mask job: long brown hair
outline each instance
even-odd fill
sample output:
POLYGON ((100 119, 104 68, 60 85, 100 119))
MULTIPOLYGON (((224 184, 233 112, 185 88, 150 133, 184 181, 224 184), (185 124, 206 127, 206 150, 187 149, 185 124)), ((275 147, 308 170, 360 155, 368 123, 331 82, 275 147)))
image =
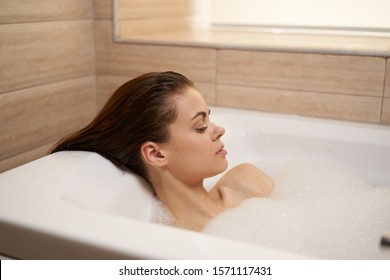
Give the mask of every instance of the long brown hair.
POLYGON ((193 82, 181 74, 169 71, 148 73, 140 76, 127 82, 118 88, 104 106, 100 112, 89 125, 65 138, 57 144, 51 153, 67 150, 89 151, 98 153, 119 167, 133 171, 150 183, 140 150, 142 144, 148 141, 159 143, 166 143, 169 138, 169 124, 173 123, 177 116, 175 97, 183 93, 186 88, 194 86, 193 82))

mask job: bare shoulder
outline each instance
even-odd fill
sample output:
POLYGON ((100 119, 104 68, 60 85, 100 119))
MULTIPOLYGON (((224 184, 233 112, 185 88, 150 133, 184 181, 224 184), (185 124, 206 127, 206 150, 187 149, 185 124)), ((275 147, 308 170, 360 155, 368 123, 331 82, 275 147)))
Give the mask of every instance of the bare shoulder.
POLYGON ((219 180, 212 191, 217 192, 224 203, 233 207, 246 199, 253 197, 263 197, 268 195, 272 192, 274 185, 272 178, 271 178, 261 170, 252 164, 244 163, 246 164, 240 164, 226 172, 224 176, 219 180))

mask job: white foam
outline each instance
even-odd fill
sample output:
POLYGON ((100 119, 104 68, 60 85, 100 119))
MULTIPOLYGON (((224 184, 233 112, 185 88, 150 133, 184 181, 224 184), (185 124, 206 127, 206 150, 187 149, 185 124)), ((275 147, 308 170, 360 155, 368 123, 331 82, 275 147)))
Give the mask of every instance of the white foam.
POLYGON ((313 161, 291 161, 281 168, 275 178, 276 187, 271 197, 265 198, 253 198, 243 202, 240 206, 222 213, 207 224, 204 230, 207 233, 269 247, 326 259, 390 259, 390 251, 380 248, 379 244, 381 234, 390 229, 390 187, 375 187, 362 180, 350 171, 343 167, 332 163, 325 163, 313 161))
POLYGON ((151 221, 158 224, 166 225, 170 226, 174 226, 175 224, 174 218, 170 212, 160 200, 155 197, 153 199, 153 210, 152 217, 151 221))
POLYGON ((275 198, 301 198, 305 200, 316 199, 333 198, 345 193, 355 193, 364 190, 372 186, 370 184, 364 181, 347 169, 342 166, 335 163, 304 160, 299 160, 295 161, 291 161, 284 165, 275 177, 275 183, 277 187, 272 195, 275 198))

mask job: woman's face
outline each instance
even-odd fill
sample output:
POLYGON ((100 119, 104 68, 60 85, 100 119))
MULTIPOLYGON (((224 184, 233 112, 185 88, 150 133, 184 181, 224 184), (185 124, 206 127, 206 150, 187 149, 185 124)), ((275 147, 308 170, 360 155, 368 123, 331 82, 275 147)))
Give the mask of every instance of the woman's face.
POLYGON ((220 138, 224 135, 225 131, 222 127, 216 125, 210 121, 210 111, 202 95, 196 89, 188 87, 184 95, 180 96, 176 99, 177 119, 170 126, 170 140, 164 146, 168 156, 168 162, 167 167, 175 177, 190 184, 195 184, 204 179, 218 174, 224 171, 228 165, 226 158, 227 153, 220 138))

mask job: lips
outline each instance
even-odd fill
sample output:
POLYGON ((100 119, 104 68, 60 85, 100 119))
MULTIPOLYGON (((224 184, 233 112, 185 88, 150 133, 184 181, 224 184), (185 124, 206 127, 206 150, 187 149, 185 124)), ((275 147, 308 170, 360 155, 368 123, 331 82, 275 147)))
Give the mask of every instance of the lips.
POLYGON ((216 154, 219 155, 226 155, 227 153, 228 152, 224 149, 224 145, 222 145, 219 150, 218 150, 216 154))

